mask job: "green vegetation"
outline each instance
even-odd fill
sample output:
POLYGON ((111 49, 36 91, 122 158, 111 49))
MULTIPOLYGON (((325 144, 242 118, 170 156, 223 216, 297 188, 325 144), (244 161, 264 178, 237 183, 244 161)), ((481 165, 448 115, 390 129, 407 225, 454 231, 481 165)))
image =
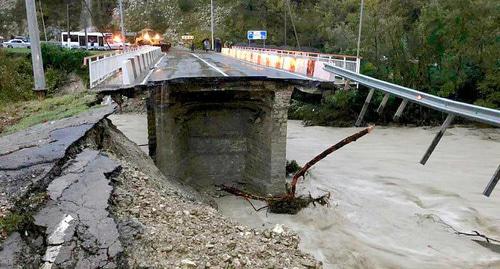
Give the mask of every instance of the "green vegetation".
POLYGON ((294 160, 288 161, 287 159, 286 164, 286 175, 289 176, 294 174, 299 171, 299 170, 303 168, 299 165, 298 164, 296 160, 294 160))
MULTIPOLYGON (((482 0, 366 0, 360 54, 363 58, 361 72, 374 77, 452 99, 494 108, 500 108, 500 36, 498 30, 500 26, 500 1, 482 0)), ((291 22, 293 20, 301 50, 355 55, 359 18, 360 0, 217 0, 215 4, 216 37, 238 44, 247 44, 246 31, 252 29, 264 29, 268 31, 267 45, 295 49, 299 49, 291 22), (290 3, 291 15, 286 4, 290 3)), ((126 28, 132 32, 148 28, 164 33, 164 37, 170 41, 179 41, 182 34, 191 32, 195 37, 194 43, 199 47, 200 41, 210 36, 210 0, 157 0, 148 2, 138 1, 127 1, 125 6, 126 18, 126 28)), ((316 107, 307 104, 302 110, 297 102, 293 111, 298 119, 301 114, 307 121, 315 115, 319 120, 310 119, 310 123, 317 121, 327 124, 345 124, 353 121, 364 100, 366 88, 351 94, 341 94, 323 102, 316 107), (337 112, 341 108, 346 108, 346 112, 337 112)), ((116 7, 116 0, 93 1, 93 13, 98 29, 108 32, 116 32, 118 22, 111 19, 112 10, 116 7)), ((8 9, 0 10, 0 33, 6 37, 13 22, 20 29, 26 26, 22 18, 24 1, 16 0, 8 9)), ((61 0, 43 1, 44 17, 47 26, 65 30, 65 2, 61 0)), ((409 106, 401 122, 415 122, 417 117, 431 123, 442 116, 428 110, 409 106)), ((78 1, 70 0, 70 14, 80 14, 83 6, 78 1)), ((51 72, 51 88, 57 88, 64 79, 51 72)), ((391 99, 386 110, 394 112, 398 104, 397 100, 391 99)), ((17 75, 5 74, 11 81, 19 81, 23 74, 17 75)), ((366 116, 367 120, 378 119, 371 108, 366 116)), ((83 27, 77 23, 72 23, 71 27, 74 31, 83 27)), ((59 67, 47 66, 58 71, 59 67)), ((389 115, 382 115, 383 122, 389 115)), ((0 92, 0 104, 3 97, 0 92)), ((380 100, 378 94, 375 99, 380 100)))
POLYGON ((30 53, 30 49, 26 48, 1 48, 0 50, 4 50, 5 53, 10 54, 26 54, 30 53))
POLYGON ((33 85, 31 63, 26 56, 17 56, 7 55, 1 48, 0 53, 0 106, 13 102, 32 99, 34 95, 32 91, 33 85))
POLYGON ((25 214, 11 213, 2 218, 0 218, 0 239, 2 239, 11 233, 19 230, 23 227, 27 225, 27 223, 31 222, 32 216, 30 215, 25 214))
MULTIPOLYGON (((57 96, 40 101, 36 100, 15 104, 11 104, 0 107, 0 118, 17 117, 14 124, 10 124, 4 128, 3 134, 7 134, 15 132, 43 122, 51 121, 73 116, 86 110, 95 103, 96 99, 95 95, 82 93, 78 94, 72 94, 61 96, 57 96)), ((0 124, 0 133, 2 130, 1 126, 0 124)))
POLYGON ((298 100, 293 100, 289 109, 289 119, 298 119, 303 120, 306 125, 324 125, 347 126, 352 126, 357 112, 358 104, 358 99, 361 99, 357 91, 339 91, 334 94, 325 97, 320 104, 309 103, 298 100))
POLYGON ((83 59, 91 54, 85 50, 70 49, 62 48, 57 46, 44 44, 42 47, 42 55, 46 72, 48 92, 52 93, 67 82, 68 77, 71 72, 77 75, 87 84, 89 80, 88 75, 88 68, 83 65, 83 59), (53 79, 53 81, 49 83, 48 79, 53 79))
MULTIPOLYGON (((24 49, 0 49, 0 105, 14 102, 30 100, 35 97, 32 91, 33 85, 33 78, 31 60, 31 54, 23 52, 24 49)), ((88 83, 88 72, 87 68, 83 66, 83 58, 89 55, 88 51, 78 50, 70 50, 51 45, 42 45, 42 57, 43 57, 47 88, 49 95, 55 94, 58 90, 67 83, 71 72, 77 75, 86 83, 88 83)))
MULTIPOLYGON (((365 11, 360 53, 362 57, 362 73, 443 97, 494 108, 500 108, 500 36, 498 30, 500 26, 500 1, 482 0, 365 0, 365 11)), ((359 18, 360 0, 290 0, 290 4, 293 21, 296 27, 301 50, 305 50, 355 55, 359 18)), ((276 0, 216 0, 216 36, 236 44, 247 44, 246 31, 250 29, 264 29, 268 31, 267 45, 298 49, 287 5, 288 1, 276 0), (283 28, 286 15, 287 29, 283 28)), ((188 32, 196 36, 196 43, 209 36, 209 2, 205 0, 175 1, 159 0, 147 5, 132 2, 127 10, 128 25, 136 30, 146 27, 165 32, 167 38, 180 38, 175 34, 188 32)), ((366 89, 362 88, 357 92, 330 97, 317 106, 310 104, 299 110, 299 104, 295 102, 294 117, 303 118, 311 124, 322 122, 326 124, 344 125, 354 121, 366 95, 366 89), (345 107, 345 112, 336 111, 345 107)), ((441 114, 410 106, 401 121, 417 123, 417 118, 429 123, 441 118, 441 114)), ((386 111, 394 112, 398 104, 397 100, 391 99, 386 111)), ((370 108, 366 119, 379 119, 370 108)), ((388 119, 389 115, 382 115, 381 121, 388 119)))
POLYGON ((39 229, 34 223, 33 213, 37 211, 37 208, 46 201, 47 196, 48 197, 46 192, 33 192, 27 197, 21 201, 17 208, 22 210, 6 211, 0 213, 0 245, 3 240, 7 238, 7 236, 16 231, 21 232, 27 231, 34 232, 39 229))

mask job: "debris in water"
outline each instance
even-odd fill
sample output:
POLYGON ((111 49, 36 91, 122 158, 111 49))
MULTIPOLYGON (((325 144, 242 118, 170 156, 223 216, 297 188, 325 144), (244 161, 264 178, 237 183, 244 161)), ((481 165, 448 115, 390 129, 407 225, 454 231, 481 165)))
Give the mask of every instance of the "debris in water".
POLYGON ((308 162, 293 176, 290 190, 287 187, 287 193, 282 195, 264 197, 245 192, 234 187, 221 185, 221 190, 225 191, 234 195, 242 197, 247 200, 254 209, 254 210, 259 211, 266 208, 272 213, 285 214, 297 214, 302 209, 307 207, 311 204, 315 205, 319 204, 324 206, 329 204, 330 193, 327 193, 319 197, 315 198, 310 195, 306 196, 296 196, 296 186, 299 179, 304 177, 305 173, 315 164, 337 150, 348 144, 353 142, 367 134, 373 130, 374 126, 370 126, 346 138, 328 148, 308 162), (258 209, 251 203, 250 199, 255 200, 265 201, 267 205, 258 209))

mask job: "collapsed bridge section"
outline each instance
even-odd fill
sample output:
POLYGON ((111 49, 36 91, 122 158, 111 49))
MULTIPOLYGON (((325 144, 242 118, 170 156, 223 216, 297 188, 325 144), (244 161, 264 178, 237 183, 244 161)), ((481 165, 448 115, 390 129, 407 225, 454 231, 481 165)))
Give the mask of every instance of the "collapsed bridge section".
POLYGON ((291 95, 295 85, 311 83, 310 81, 273 79, 259 77, 229 78, 184 78, 165 81, 149 86, 150 96, 148 103, 148 130, 150 155, 165 175, 172 176, 200 189, 223 184, 233 185, 237 184, 246 189, 263 194, 275 194, 284 192, 285 184, 287 113, 291 95))

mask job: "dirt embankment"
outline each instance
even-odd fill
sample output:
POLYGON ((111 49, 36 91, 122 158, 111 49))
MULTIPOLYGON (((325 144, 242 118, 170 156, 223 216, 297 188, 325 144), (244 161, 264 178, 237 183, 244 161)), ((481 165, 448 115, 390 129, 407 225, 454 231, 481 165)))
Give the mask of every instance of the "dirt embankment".
POLYGON ((280 227, 262 232, 242 226, 222 216, 209 203, 213 202, 210 198, 202 196, 192 189, 164 177, 154 164, 138 147, 106 122, 109 141, 106 145, 112 145, 109 152, 122 162, 122 172, 113 180, 115 188, 111 200, 113 205, 111 209, 120 230, 120 238, 125 250, 125 262, 129 267, 196 268, 318 268, 321 266, 311 256, 298 250, 299 237, 292 232, 280 227))
POLYGON ((27 265, 32 267, 49 266, 53 268, 136 268, 140 267, 157 268, 318 268, 322 267, 311 256, 298 250, 298 237, 292 232, 280 226, 264 231, 259 231, 242 226, 224 217, 212 206, 213 200, 198 193, 191 188, 164 176, 156 167, 150 158, 111 124, 110 120, 102 119, 80 139, 63 150, 72 153, 57 162, 50 177, 39 181, 44 183, 33 187, 40 193, 42 198, 29 208, 12 208, 28 215, 25 220, 30 224, 16 227, 2 243, 0 250, 0 267, 21 267, 27 265))

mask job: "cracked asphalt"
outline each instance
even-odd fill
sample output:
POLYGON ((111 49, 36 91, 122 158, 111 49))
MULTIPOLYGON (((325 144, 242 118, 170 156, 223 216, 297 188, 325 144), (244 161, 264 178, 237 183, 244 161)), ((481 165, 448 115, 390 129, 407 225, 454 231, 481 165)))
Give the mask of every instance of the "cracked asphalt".
MULTIPOLYGON (((90 268, 116 268, 116 257, 122 250, 117 231, 116 224, 107 211, 108 203, 112 189, 107 176, 120 168, 119 164, 96 150, 85 149, 77 155, 64 170, 62 175, 54 180, 46 189, 50 199, 42 209, 35 216, 35 225, 46 228, 45 232, 47 237, 54 232, 59 222, 69 214, 74 219, 70 224, 62 241, 57 242, 61 247, 53 263, 61 267, 90 268)), ((41 258, 45 263, 52 263, 49 259, 41 258)))
POLYGON ((246 228, 220 215, 213 206, 213 199, 174 179, 164 176, 145 153, 113 126, 106 117, 114 111, 114 107, 100 107, 70 118, 38 125, 24 131, 0 138, 0 222, 16 215, 21 218, 20 225, 6 237, 0 236, 0 268, 240 268, 321 268, 321 263, 298 249, 299 239, 295 233, 281 227, 263 232, 246 228))
POLYGON ((114 262, 116 255, 122 251, 116 226, 107 209, 109 196, 112 189, 106 176, 121 168, 118 164, 98 151, 85 149, 74 156, 73 152, 79 151, 76 147, 80 140, 83 140, 95 125, 108 115, 114 112, 114 105, 92 109, 77 116, 37 125, 23 131, 0 138, 0 218, 7 218, 11 215, 31 214, 29 210, 34 210, 31 229, 27 228, 23 233, 13 232, 5 241, 0 249, 0 268, 18 267, 24 264, 44 264, 49 269, 53 263, 63 267, 94 268, 115 267, 114 262), (50 239, 65 216, 71 216, 72 220, 61 240, 56 240, 57 245, 50 239), (37 195, 43 199, 39 202, 44 204, 40 211, 35 211, 40 205, 30 202, 30 198, 37 195))
POLYGON ((50 178, 50 173, 54 173, 58 162, 65 158, 68 148, 81 138, 100 120, 114 111, 113 105, 90 110, 77 116, 37 125, 20 132, 0 137, 0 217, 4 216, 13 208, 15 203, 29 195, 32 190, 47 184, 44 180, 50 178))

